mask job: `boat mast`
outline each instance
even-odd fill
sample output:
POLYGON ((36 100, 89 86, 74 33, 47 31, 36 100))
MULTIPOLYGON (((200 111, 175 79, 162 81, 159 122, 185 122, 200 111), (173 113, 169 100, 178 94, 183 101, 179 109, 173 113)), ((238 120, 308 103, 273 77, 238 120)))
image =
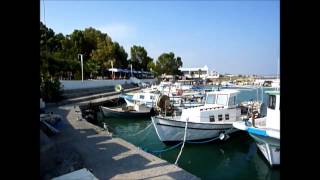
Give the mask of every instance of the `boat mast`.
POLYGON ((279 87, 276 88, 276 90, 279 90, 280 86, 280 55, 278 58, 278 62, 277 75, 277 79, 279 79, 279 87))

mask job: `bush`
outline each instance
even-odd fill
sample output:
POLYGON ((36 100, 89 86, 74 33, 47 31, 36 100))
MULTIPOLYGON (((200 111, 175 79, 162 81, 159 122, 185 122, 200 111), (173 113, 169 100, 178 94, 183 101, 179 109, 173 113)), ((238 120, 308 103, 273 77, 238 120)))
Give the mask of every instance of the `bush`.
POLYGON ((52 80, 48 78, 44 78, 46 79, 43 79, 40 86, 41 96, 44 100, 46 102, 57 102, 63 99, 62 95, 61 84, 59 80, 57 79, 56 78, 52 80))

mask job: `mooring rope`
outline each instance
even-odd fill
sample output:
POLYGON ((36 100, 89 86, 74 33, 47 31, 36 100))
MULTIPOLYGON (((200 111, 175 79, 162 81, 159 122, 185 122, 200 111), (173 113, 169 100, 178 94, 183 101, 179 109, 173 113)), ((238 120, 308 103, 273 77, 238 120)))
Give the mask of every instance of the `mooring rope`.
POLYGON ((175 162, 175 165, 177 165, 178 161, 179 160, 181 155, 186 141, 187 131, 187 127, 189 118, 187 118, 186 121, 185 129, 184 134, 183 144, 182 145, 179 153, 175 162))
POLYGON ((220 137, 216 137, 214 138, 209 140, 198 142, 200 141, 186 141, 187 143, 192 144, 201 144, 210 142, 215 140, 219 138, 220 137))
MULTIPOLYGON (((172 150, 178 147, 184 142, 182 140, 181 142, 169 148, 161 150, 149 150, 145 148, 141 148, 144 150, 148 152, 155 153, 160 153, 172 150)), ((198 142, 200 141, 196 142, 195 140, 195 142, 191 141, 185 141, 186 143, 191 144, 198 144, 207 143, 215 140, 219 138, 219 137, 219 136, 212 139, 204 141, 198 142)), ((230 130, 230 132, 233 128, 233 127, 230 130)), ((226 133, 224 134, 228 134, 230 133, 226 133)))
MULTIPOLYGON (((151 127, 152 123, 151 122, 148 126, 134 134, 131 135, 127 135, 127 137, 130 137, 135 136, 139 134, 140 134, 146 130, 151 127)), ((109 128, 114 132, 115 132, 117 131, 113 128, 109 126, 108 125, 106 129, 108 130, 109 128)), ((119 137, 121 136, 117 135, 111 134, 115 137, 119 137)), ((128 134, 131 132, 126 132, 128 134)))
POLYGON ((160 153, 168 151, 175 149, 175 148, 180 146, 183 142, 181 140, 181 142, 177 144, 166 149, 160 150, 154 150, 142 149, 148 152, 155 153, 160 153))
POLYGON ((150 127, 151 127, 152 123, 152 121, 147 127, 141 130, 134 134, 130 135, 127 136, 135 136, 142 133, 143 132, 150 127))

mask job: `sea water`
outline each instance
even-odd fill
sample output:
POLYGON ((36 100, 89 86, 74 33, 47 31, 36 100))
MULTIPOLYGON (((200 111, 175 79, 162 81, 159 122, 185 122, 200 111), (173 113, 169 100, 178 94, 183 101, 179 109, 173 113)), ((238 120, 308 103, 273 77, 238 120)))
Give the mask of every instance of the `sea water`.
MULTIPOLYGON (((245 180, 249 179, 266 180, 273 180, 280 179, 280 169, 270 167, 267 161, 257 147, 254 141, 246 132, 241 131, 231 135, 231 137, 225 141, 221 141, 219 140, 204 144, 185 144, 183 151, 178 163, 178 166, 202 179, 241 179, 245 180)), ((119 118, 105 118, 100 114, 98 114, 100 122, 107 122, 110 131, 112 131, 115 136, 118 136, 149 152, 161 150, 171 147, 164 144, 159 140, 153 125, 149 126, 152 119, 148 118, 137 119, 119 118), (148 126, 150 127, 144 130, 142 130, 148 126)), ((240 89, 237 101, 239 102, 251 100, 262 100, 266 103, 267 97, 261 90, 251 89, 240 89)), ((180 150, 181 145, 178 148, 158 154, 153 154, 171 163, 174 163, 180 150)), ((265 91, 270 89, 261 89, 265 91)))

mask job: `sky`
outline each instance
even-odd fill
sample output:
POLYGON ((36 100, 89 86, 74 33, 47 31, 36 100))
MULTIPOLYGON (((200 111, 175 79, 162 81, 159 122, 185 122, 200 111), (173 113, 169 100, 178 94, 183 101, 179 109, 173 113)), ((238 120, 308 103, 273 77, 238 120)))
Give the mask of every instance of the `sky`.
POLYGON ((137 45, 145 47, 149 56, 156 60, 163 52, 172 52, 177 56, 181 56, 183 63, 183 67, 202 67, 206 65, 212 70, 222 73, 245 74, 272 75, 277 74, 280 54, 280 2, 276 0, 260 0, 234 1, 230 0, 192 1, 135 1, 85 0, 80 1, 72 0, 41 0, 40 9, 40 20, 57 33, 70 34, 76 29, 83 30, 89 26, 108 34, 112 39, 124 47, 130 58, 130 47, 137 45))

